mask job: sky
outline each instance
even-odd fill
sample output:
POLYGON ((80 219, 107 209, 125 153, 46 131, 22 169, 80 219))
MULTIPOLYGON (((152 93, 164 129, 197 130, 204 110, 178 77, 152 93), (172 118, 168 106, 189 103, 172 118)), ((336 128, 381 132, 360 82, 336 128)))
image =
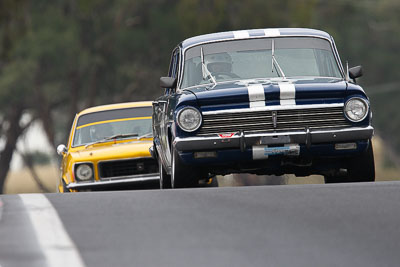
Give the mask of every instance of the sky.
MULTIPOLYGON (((30 126, 25 135, 20 138, 17 144, 18 151, 25 152, 30 152, 39 151, 47 153, 51 153, 51 151, 57 149, 51 146, 47 140, 45 133, 42 126, 41 122, 35 122, 30 126)), ((23 166, 22 158, 18 153, 14 153, 11 163, 11 171, 21 169, 23 166)))

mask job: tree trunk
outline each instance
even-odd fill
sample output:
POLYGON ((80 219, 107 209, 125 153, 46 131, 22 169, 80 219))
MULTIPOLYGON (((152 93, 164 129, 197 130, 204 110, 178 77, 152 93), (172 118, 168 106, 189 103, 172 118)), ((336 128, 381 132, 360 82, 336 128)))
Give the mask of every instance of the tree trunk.
POLYGON ((6 179, 10 167, 10 163, 19 137, 23 132, 23 128, 21 128, 19 123, 23 112, 23 108, 15 104, 10 110, 9 114, 7 114, 7 119, 9 126, 5 133, 6 139, 6 144, 4 148, 0 153, 0 193, 3 193, 5 179, 6 179))
POLYGON ((20 152, 19 153, 23 159, 25 165, 29 170, 33 179, 37 185, 41 192, 48 193, 52 191, 46 187, 46 186, 41 180, 35 169, 32 157, 33 156, 20 152))

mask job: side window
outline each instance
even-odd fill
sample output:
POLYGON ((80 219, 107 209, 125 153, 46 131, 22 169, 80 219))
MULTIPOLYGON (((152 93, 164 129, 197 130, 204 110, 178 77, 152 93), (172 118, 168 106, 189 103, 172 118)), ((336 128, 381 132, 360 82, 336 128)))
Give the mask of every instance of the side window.
MULTIPOLYGON (((178 73, 179 69, 179 59, 180 53, 179 48, 177 48, 173 51, 172 55, 169 69, 168 76, 170 77, 177 78, 178 73)), ((166 94, 169 94, 171 90, 169 89, 167 89, 166 94)))
POLYGON ((180 56, 179 49, 177 49, 175 54, 174 57, 174 67, 173 72, 171 77, 177 78, 179 70, 179 62, 180 56))
POLYGON ((172 77, 173 69, 174 69, 175 57, 175 51, 172 52, 174 53, 172 53, 169 67, 168 76, 171 77, 172 77))

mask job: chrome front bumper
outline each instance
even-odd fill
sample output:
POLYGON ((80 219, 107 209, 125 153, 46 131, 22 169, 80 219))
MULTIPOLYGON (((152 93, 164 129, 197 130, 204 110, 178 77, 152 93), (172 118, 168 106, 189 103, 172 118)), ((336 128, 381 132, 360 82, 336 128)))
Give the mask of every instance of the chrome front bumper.
POLYGON ((174 145, 178 151, 190 151, 213 150, 239 148, 243 151, 248 147, 252 146, 261 145, 297 144, 302 144, 309 147, 311 144, 322 143, 331 143, 348 142, 360 140, 366 140, 372 138, 375 129, 371 126, 365 127, 357 127, 335 130, 324 130, 287 132, 277 133, 243 134, 243 132, 236 134, 229 138, 222 138, 218 136, 191 137, 185 138, 176 137, 174 140, 174 145))
POLYGON ((154 174, 143 175, 139 175, 123 178, 125 179, 119 179, 115 178, 113 179, 96 181, 88 182, 77 182, 69 183, 67 186, 68 189, 76 190, 83 189, 90 189, 102 187, 107 188, 105 187, 120 185, 128 185, 149 181, 156 181, 160 179, 160 176, 156 173, 152 173, 154 174))

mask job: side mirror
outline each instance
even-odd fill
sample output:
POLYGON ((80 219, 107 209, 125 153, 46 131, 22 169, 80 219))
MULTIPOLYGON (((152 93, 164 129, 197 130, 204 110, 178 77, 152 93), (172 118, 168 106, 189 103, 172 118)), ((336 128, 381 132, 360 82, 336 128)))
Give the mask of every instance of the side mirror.
POLYGON ((65 145, 61 144, 57 147, 57 154, 61 156, 63 156, 66 152, 67 154, 67 149, 65 145))
POLYGON ((349 76, 351 79, 355 79, 362 76, 363 75, 362 66, 355 66, 357 67, 353 67, 349 69, 349 76))
POLYGON ((176 78, 168 77, 161 77, 160 80, 160 87, 163 88, 175 88, 176 86, 177 80, 176 78))

